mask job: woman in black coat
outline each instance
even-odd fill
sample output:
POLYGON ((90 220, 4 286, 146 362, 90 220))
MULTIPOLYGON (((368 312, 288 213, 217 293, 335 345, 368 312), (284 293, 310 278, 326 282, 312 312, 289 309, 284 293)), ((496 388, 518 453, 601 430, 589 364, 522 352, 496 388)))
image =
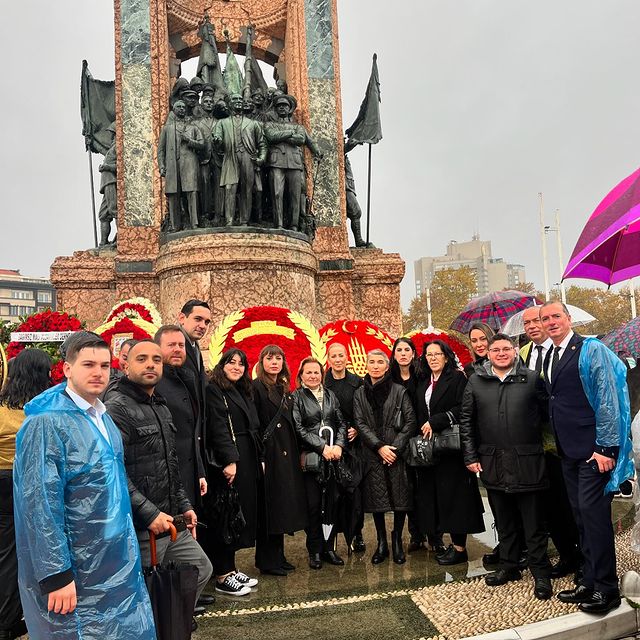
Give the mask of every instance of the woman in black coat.
POLYGON ((206 458, 209 464, 208 473, 210 484, 209 490, 205 497, 204 510, 210 528, 206 534, 205 550, 209 555, 217 578, 216 591, 237 596, 247 595, 258 581, 237 570, 235 564, 235 553, 237 549, 255 547, 257 520, 258 482, 262 473, 262 456, 259 432, 259 421, 254 402, 246 355, 240 349, 229 349, 222 357, 211 373, 210 382, 206 390, 206 458), (227 485, 233 485, 237 490, 242 511, 246 524, 235 541, 229 544, 224 541, 213 517, 208 515, 217 496, 227 489, 227 485))
MULTIPOLYGON (((324 540, 322 525, 322 490, 319 472, 310 470, 309 465, 312 459, 318 460, 318 456, 327 461, 338 461, 346 444, 346 428, 336 395, 323 386, 324 376, 324 368, 316 358, 308 357, 301 362, 296 380, 298 387, 293 394, 293 416, 294 424, 301 447, 301 461, 303 468, 307 467, 304 477, 309 523, 305 530, 307 538, 306 544, 309 555, 309 566, 313 569, 321 569, 323 560, 334 565, 343 565, 344 561, 335 552, 335 526, 330 533, 328 540, 324 540), (320 434, 321 427, 330 427, 334 434, 334 443, 330 447, 327 433, 320 434)), ((328 492, 336 492, 333 476, 324 490, 328 492)))
POLYGON ((394 563, 401 564, 406 561, 402 546, 402 532, 406 515, 413 507, 412 487, 404 457, 407 445, 416 428, 415 414, 407 391, 400 385, 393 382, 389 370, 389 359, 382 350, 373 350, 367 354, 367 374, 364 380, 364 385, 357 390, 354 396, 354 416, 356 427, 363 444, 363 455, 368 468, 365 477, 363 491, 363 501, 364 511, 373 513, 377 536, 377 548, 372 557, 372 564, 379 564, 389 556, 385 522, 385 513, 391 510, 394 514, 394 527, 392 533, 392 550, 394 563))
MULTIPOLYGON (((452 565, 467 561, 466 540, 468 533, 484 532, 483 507, 476 475, 467 471, 461 451, 441 455, 433 468, 418 469, 418 482, 416 503, 419 520, 422 530, 437 529, 450 534, 452 542, 446 550, 435 558, 442 565, 452 565)), ((458 423, 462 400, 467 381, 465 374, 456 368, 455 354, 444 341, 434 340, 423 345, 422 366, 423 376, 416 389, 416 410, 419 429, 424 437, 429 438, 446 428, 458 423)))
POLYGON ((284 552, 284 534, 302 530, 307 524, 307 509, 303 475, 299 462, 299 451, 291 412, 292 400, 289 391, 290 375, 283 350, 278 345, 268 345, 261 350, 256 368, 257 377, 253 382, 254 399, 260 422, 260 436, 263 442, 265 467, 264 480, 260 487, 260 499, 258 505, 258 531, 255 560, 256 566, 262 573, 285 577, 294 567, 286 559, 284 552))

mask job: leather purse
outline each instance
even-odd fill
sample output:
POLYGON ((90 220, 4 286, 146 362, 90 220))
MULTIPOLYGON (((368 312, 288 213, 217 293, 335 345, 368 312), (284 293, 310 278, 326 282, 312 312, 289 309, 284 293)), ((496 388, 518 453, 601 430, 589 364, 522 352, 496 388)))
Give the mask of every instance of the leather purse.
POLYGON ((322 460, 321 456, 317 453, 312 451, 313 452, 305 452, 302 467, 302 471, 306 473, 320 473, 322 469, 322 460))
POLYGON ((461 450, 461 443, 459 425, 456 421, 454 416, 450 411, 446 412, 450 422, 450 426, 437 433, 435 433, 433 438, 434 442, 434 454, 439 455, 462 451, 461 450))
POLYGON ((406 462, 410 467, 427 467, 434 466, 436 462, 434 448, 434 437, 426 439, 421 435, 410 437, 406 462))

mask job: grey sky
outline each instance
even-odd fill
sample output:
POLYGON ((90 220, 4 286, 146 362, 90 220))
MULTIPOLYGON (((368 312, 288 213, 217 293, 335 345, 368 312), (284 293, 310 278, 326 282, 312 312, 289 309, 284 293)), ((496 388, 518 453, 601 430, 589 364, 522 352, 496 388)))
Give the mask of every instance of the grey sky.
MULTIPOLYGON (((413 294, 413 260, 423 255, 442 255, 449 239, 468 240, 475 230, 492 241, 494 255, 526 265, 528 279, 542 286, 537 193, 543 190, 549 225, 555 208, 560 208, 566 260, 588 216, 609 189, 639 166, 640 93, 635 86, 635 64, 640 58, 636 24, 640 23, 640 4, 635 0, 458 0, 420 1, 339 0, 340 52, 345 127, 354 119, 366 86, 373 52, 377 51, 382 93, 383 140, 373 149, 372 240, 379 248, 400 253, 407 263, 402 302, 407 305, 413 294)), ((82 57, 88 59, 93 76, 108 80, 114 77, 112 3, 107 0, 60 0, 55 3, 29 2, 4 6, 0 32, 14 85, 28 83, 30 89, 11 102, 5 98, 1 124, 0 166, 4 193, 0 267, 21 269, 25 274, 46 276, 51 259, 92 245, 88 174, 79 115, 79 77, 82 57)), ((362 208, 366 206, 366 149, 360 147, 351 153, 362 208)), ((559 279, 553 235, 549 244, 551 283, 559 279)))

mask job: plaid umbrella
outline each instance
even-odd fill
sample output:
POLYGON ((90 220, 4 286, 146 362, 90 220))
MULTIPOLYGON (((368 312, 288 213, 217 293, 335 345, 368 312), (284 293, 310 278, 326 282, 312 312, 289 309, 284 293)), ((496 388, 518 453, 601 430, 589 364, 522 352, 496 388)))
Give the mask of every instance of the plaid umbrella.
POLYGON ((620 352, 627 352, 635 358, 640 358, 640 317, 636 317, 617 328, 606 335, 602 338, 602 342, 617 354, 620 352))
POLYGON ((515 290, 505 290, 507 291, 494 292, 486 295, 473 298, 451 324, 450 328, 466 335, 471 327, 475 322, 484 322, 498 332, 502 325, 513 315, 524 309, 537 304, 543 304, 534 295, 515 290))

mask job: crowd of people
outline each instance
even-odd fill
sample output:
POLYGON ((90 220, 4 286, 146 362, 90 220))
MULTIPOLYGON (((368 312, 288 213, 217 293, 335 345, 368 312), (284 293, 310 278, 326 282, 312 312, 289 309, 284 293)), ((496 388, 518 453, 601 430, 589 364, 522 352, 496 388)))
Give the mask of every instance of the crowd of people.
POLYGON ((212 314, 206 301, 189 300, 174 323, 162 326, 153 339, 126 342, 120 352, 121 369, 111 369, 110 347, 97 335, 83 330, 70 336, 61 348, 66 383, 50 388, 48 354, 27 348, 10 363, 8 379, 0 394, 0 557, 1 563, 0 640, 19 637, 27 627, 32 639, 74 637, 155 638, 154 619, 141 567, 150 566, 152 543, 159 563, 179 562, 198 567, 194 617, 214 601, 211 591, 233 597, 245 597, 259 582, 248 567, 237 567, 236 551, 255 547, 255 566, 259 573, 283 578, 296 568, 286 558, 285 535, 305 531, 309 568, 345 564, 338 551, 338 533, 344 533, 350 553, 365 553, 364 513, 372 513, 377 539, 370 562, 406 563, 403 530, 408 519, 408 553, 427 548, 441 566, 467 562, 467 535, 484 531, 482 482, 498 532, 497 548, 483 557, 489 587, 521 579, 525 565, 533 577, 533 597, 544 600, 553 597, 552 579, 574 573, 575 588, 558 592, 557 598, 592 613, 605 613, 620 605, 611 511, 612 494, 634 473, 630 455, 630 410, 623 363, 598 340, 574 334, 569 313, 560 301, 526 310, 523 325, 530 342, 519 351, 511 338, 482 324, 472 326, 468 336, 475 361, 463 371, 448 343, 438 339, 426 342, 419 354, 410 338, 398 338, 389 354, 376 348, 368 353, 364 380, 347 370, 347 351, 339 342, 329 345, 326 365, 311 356, 300 362, 293 393, 286 353, 276 344, 262 348, 252 381, 245 352, 230 348, 207 374, 198 343, 207 331, 212 314), (454 443, 433 458, 429 466, 418 466, 407 456, 411 439, 439 442, 446 436, 454 443), (547 549, 550 536, 560 557, 552 566, 547 549), (387 512, 392 514, 391 546, 387 532, 387 512))

